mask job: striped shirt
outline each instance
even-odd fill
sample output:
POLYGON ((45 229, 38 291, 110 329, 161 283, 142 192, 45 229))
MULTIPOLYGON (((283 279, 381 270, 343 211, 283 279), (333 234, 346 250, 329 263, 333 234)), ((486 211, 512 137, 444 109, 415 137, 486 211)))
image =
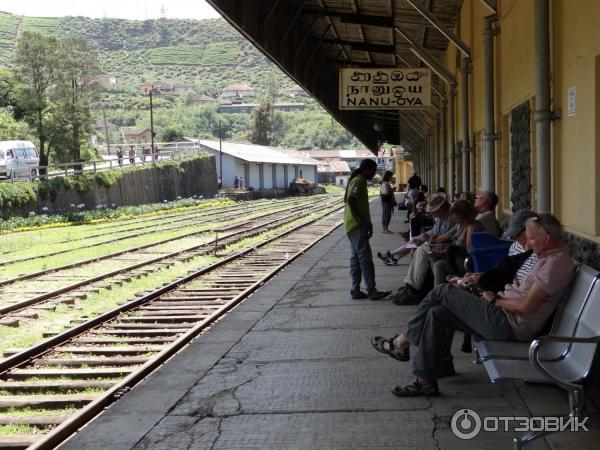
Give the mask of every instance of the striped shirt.
MULTIPOLYGON (((527 260, 526 259, 518 270, 515 276, 515 281, 519 284, 533 267, 538 259, 534 252, 530 256, 527 260)), ((511 256, 526 252, 525 251, 524 247, 516 240, 509 249, 508 255, 511 256)))

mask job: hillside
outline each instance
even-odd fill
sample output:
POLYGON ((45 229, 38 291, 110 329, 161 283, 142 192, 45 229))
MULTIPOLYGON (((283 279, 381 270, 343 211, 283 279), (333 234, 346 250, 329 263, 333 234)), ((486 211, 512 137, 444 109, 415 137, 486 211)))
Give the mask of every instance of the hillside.
POLYGON ((164 19, 137 21, 118 19, 94 19, 79 17, 42 18, 18 16, 0 11, 0 67, 11 68, 11 58, 19 36, 25 31, 35 31, 61 38, 76 37, 85 39, 98 49, 102 74, 116 79, 116 84, 105 87, 92 105, 98 144, 105 144, 104 118, 116 126, 109 133, 111 143, 122 143, 124 127, 144 128, 149 126, 149 95, 141 94, 138 86, 142 83, 162 81, 178 81, 192 86, 192 92, 170 95, 156 95, 154 99, 154 126, 159 140, 172 138, 174 134, 196 137, 218 137, 219 132, 226 139, 246 140, 251 124, 250 115, 246 113, 233 114, 219 113, 215 104, 196 104, 193 100, 203 93, 218 99, 226 85, 248 83, 256 92, 255 103, 266 97, 279 94, 278 102, 304 102, 307 110, 302 113, 275 112, 271 144, 289 147, 326 147, 345 148, 359 146, 358 142, 338 124, 313 100, 307 97, 290 99, 285 91, 294 84, 282 71, 256 49, 223 19, 195 20, 164 19))
POLYGON ((16 16, 8 13, 0 12, 0 66, 10 67, 12 54, 18 35, 25 31, 35 31, 63 38, 73 36, 86 39, 98 48, 103 73, 117 78, 116 91, 133 93, 138 84, 145 81, 176 80, 190 84, 199 92, 207 92, 215 96, 228 84, 244 82, 250 84, 260 93, 264 92, 268 73, 284 89, 292 85, 291 81, 223 19, 195 20, 163 19, 139 21, 116 19, 92 19, 81 17, 41 18, 16 16))

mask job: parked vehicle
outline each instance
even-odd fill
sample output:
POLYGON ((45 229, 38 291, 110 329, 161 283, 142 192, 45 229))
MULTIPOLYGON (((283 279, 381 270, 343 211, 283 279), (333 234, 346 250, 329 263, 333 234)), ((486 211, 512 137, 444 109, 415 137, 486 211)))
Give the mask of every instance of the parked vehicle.
POLYGON ((38 152, 33 143, 29 141, 0 141, 0 176, 9 177, 34 177, 38 175, 39 157, 38 152))

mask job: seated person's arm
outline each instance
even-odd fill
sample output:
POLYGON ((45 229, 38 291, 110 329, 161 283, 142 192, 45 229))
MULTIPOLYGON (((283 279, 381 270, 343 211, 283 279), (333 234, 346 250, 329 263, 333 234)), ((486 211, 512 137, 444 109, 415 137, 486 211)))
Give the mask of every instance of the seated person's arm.
POLYGON ((431 238, 430 241, 432 243, 436 243, 451 242, 452 240, 452 238, 447 234, 441 234, 443 235, 436 236, 431 238))
POLYGON ((525 297, 512 299, 504 299, 500 297, 497 297, 496 304, 506 311, 521 314, 527 314, 536 310, 538 306, 547 296, 546 292, 535 283, 530 289, 525 297))

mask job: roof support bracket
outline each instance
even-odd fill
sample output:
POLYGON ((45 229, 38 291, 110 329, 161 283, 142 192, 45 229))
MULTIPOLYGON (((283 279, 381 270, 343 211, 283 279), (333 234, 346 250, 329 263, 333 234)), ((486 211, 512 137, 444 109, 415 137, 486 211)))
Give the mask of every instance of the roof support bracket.
POLYGON ((415 0, 406 0, 412 7, 428 21, 443 35, 463 53, 467 57, 471 58, 471 50, 469 46, 465 44, 462 40, 451 31, 446 30, 444 24, 432 13, 419 2, 415 0))
POLYGON ((417 43, 405 32, 396 26, 394 29, 401 36, 412 45, 410 50, 428 66, 442 79, 447 83, 451 85, 456 85, 456 80, 453 74, 448 71, 442 64, 425 49, 417 43))

